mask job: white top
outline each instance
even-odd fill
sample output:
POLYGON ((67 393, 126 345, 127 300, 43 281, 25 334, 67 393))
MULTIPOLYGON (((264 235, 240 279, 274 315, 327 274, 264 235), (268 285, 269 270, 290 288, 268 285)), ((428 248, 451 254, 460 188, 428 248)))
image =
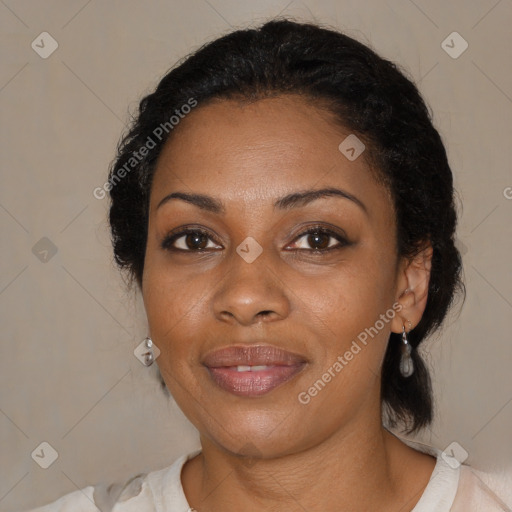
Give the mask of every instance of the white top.
MULTIPOLYGON (((195 512, 188 503, 181 482, 181 471, 186 461, 202 451, 198 449, 180 457, 171 465, 160 470, 138 475, 123 484, 89 486, 80 490, 72 492, 47 505, 36 508, 25 512, 99 512, 183 512, 195 512)), ((462 465, 454 458, 441 451, 428 447, 422 446, 422 451, 434 452, 437 456, 437 461, 429 482, 419 501, 411 512, 493 512, 509 510, 467 465, 462 465)))

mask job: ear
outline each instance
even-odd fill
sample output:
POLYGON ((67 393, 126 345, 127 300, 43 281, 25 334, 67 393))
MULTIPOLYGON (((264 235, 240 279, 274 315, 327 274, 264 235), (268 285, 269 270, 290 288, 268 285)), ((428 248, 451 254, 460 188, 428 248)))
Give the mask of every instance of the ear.
POLYGON ((396 309, 398 313, 393 319, 391 323, 391 330, 395 333, 401 333, 404 325, 407 333, 411 330, 420 322, 427 303, 429 285, 433 251, 430 242, 426 242, 418 253, 412 259, 408 258, 404 258, 400 261, 397 279, 397 295, 394 300, 402 307, 396 309))

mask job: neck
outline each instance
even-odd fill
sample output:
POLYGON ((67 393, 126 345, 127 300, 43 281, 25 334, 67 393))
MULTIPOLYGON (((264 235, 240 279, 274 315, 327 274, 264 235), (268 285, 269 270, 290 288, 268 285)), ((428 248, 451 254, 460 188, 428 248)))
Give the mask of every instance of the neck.
POLYGON ((182 479, 185 492, 191 506, 199 512, 243 510, 248 512, 266 510, 285 510, 332 511, 347 510, 356 511, 371 510, 388 511, 400 509, 410 510, 418 500, 433 470, 434 459, 410 449, 382 427, 379 416, 378 421, 363 424, 359 423, 340 430, 321 443, 293 454, 272 458, 247 460, 222 449, 207 439, 201 436, 202 452, 184 468, 182 479))

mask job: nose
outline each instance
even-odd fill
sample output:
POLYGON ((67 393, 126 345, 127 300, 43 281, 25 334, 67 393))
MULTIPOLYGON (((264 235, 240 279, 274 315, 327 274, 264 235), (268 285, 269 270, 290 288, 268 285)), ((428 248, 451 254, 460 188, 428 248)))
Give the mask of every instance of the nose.
POLYGON ((287 288, 277 269, 272 266, 271 258, 266 256, 265 251, 252 263, 248 263, 234 251, 232 255, 224 262, 229 270, 223 280, 221 285, 212 298, 214 314, 220 321, 247 326, 255 323, 275 321, 286 318, 290 310, 290 304, 286 292, 287 288))

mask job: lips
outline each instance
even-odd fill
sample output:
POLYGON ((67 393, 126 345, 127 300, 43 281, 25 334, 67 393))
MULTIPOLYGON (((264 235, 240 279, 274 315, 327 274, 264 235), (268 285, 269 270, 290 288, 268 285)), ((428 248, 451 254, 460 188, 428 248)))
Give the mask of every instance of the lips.
POLYGON ((283 366, 299 364, 305 362, 304 358, 296 354, 292 353, 271 345, 250 345, 251 346, 232 346, 209 353, 202 361, 205 366, 212 367, 229 367, 241 365, 257 366, 260 365, 278 365, 283 366))
POLYGON ((207 368, 213 382, 223 389, 238 396, 260 396, 265 394, 291 379, 305 367, 306 361, 303 357, 270 345, 253 345, 249 346, 232 346, 207 354, 202 362, 207 368))

